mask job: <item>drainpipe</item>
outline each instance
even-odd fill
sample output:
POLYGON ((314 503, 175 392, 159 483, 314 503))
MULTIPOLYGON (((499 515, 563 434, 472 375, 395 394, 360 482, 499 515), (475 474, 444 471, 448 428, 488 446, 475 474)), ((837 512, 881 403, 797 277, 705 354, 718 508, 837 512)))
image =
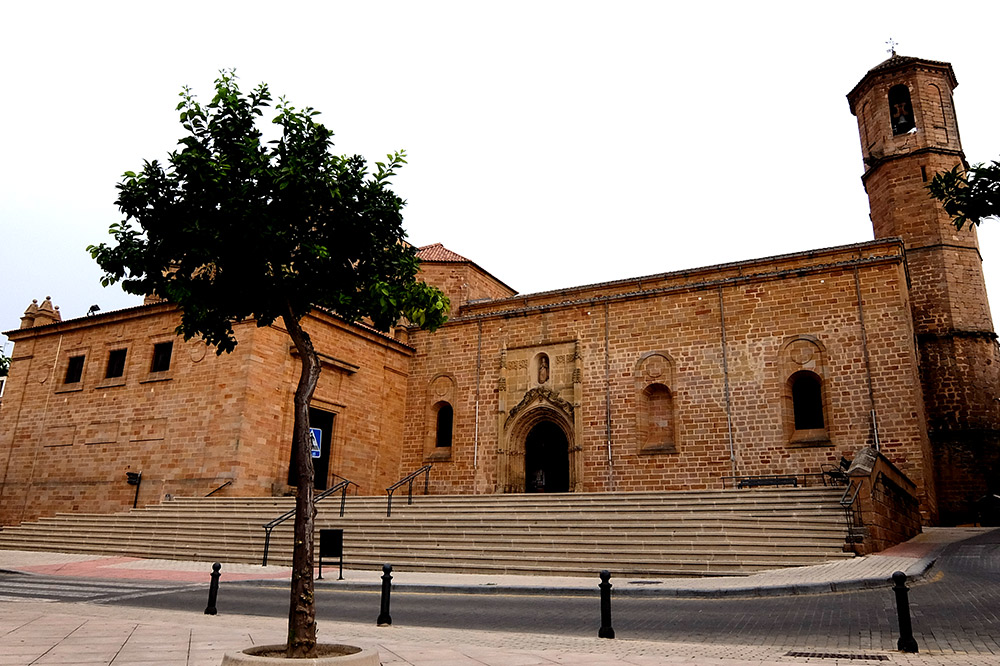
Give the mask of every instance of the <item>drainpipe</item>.
MULTIPOLYGON (((474 459, 473 463, 474 471, 478 469, 478 449, 479 431, 480 409, 481 385, 481 364, 482 334, 483 326, 482 319, 477 320, 478 330, 476 377, 475 417, 474 446, 474 459)), ((473 491, 475 494, 475 473, 474 476, 474 486, 473 491)))
POLYGON ((726 331, 723 292, 721 284, 718 289, 720 315, 721 337, 723 361, 725 398, 727 422, 731 467, 731 475, 737 476, 737 466, 734 441, 731 408, 731 400, 729 379, 726 331))
POLYGON ((859 269, 855 265, 854 272, 854 280, 857 299, 859 320, 861 331, 861 338, 862 342, 870 406, 870 419, 872 430, 874 447, 876 451, 880 451, 880 444, 876 411, 869 351, 867 343, 866 327, 860 285, 859 269))
POLYGON ((611 492, 615 490, 615 480, 613 466, 612 444, 611 437, 611 408, 610 383, 609 329, 610 331, 609 312, 609 301, 605 300, 604 306, 605 324, 604 341, 605 363, 606 405, 606 438, 607 454, 609 469, 609 484, 611 492))
MULTIPOLYGON (((59 333, 56 352, 48 379, 48 383, 45 391, 46 395, 45 402, 43 408, 41 421, 43 425, 47 424, 48 411, 51 397, 54 392, 56 377, 56 371, 59 365, 61 354, 61 348, 64 335, 59 333)), ((25 493, 21 508, 20 519, 22 521, 28 503, 29 495, 33 486, 34 477, 34 473, 37 461, 40 456, 37 451, 32 457, 32 461, 25 488, 25 493)), ((44 439, 39 439, 36 448, 41 449, 44 439)), ((11 449, 11 455, 13 455, 13 441, 14 435, 12 432, 11 449)), ((38 346, 38 340, 36 337, 34 345, 38 346)), ((24 393, 22 393, 22 405, 24 398, 24 393)))

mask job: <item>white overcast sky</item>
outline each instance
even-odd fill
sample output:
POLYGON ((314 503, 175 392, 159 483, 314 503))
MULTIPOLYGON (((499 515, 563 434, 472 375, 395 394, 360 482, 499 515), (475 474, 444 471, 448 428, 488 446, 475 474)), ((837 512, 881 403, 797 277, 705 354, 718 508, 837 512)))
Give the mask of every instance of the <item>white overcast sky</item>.
MULTIPOLYGON (((885 41, 894 38, 900 54, 950 61, 960 82, 955 97, 964 148, 971 163, 1000 155, 996 42, 1000 2, 627 2, 213 2, 7 2, 0 8, 3 152, 0 167, 0 330, 14 329, 29 302, 51 295, 65 318, 82 317, 93 303, 105 311, 137 304, 139 299, 99 285, 100 272, 83 248, 108 239, 107 227, 120 219, 114 203, 119 175, 149 159, 163 159, 183 134, 174 109, 181 87, 188 84, 207 101, 219 68, 235 67, 245 90, 262 81, 298 106, 313 106, 336 135, 337 151, 379 159, 394 149, 407 149, 409 163, 394 183, 408 203, 404 222, 414 244, 443 243, 525 293, 872 239, 857 128, 844 97, 868 69, 887 58, 885 41)), ((979 233, 995 312, 1000 302, 1000 221, 979 233)))

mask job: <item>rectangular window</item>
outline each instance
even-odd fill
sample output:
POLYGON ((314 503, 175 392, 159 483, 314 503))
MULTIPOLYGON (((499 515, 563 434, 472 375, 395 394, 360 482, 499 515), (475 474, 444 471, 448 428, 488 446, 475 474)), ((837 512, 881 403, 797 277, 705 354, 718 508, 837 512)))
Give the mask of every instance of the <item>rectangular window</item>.
POLYGON ((81 382, 85 358, 85 356, 83 355, 71 357, 69 360, 65 377, 64 384, 71 384, 81 382))
POLYGON ((124 373, 127 349, 112 350, 109 354, 105 378, 115 378, 122 377, 124 373))
POLYGON ((151 362, 150 372, 163 372, 169 370, 172 353, 172 341, 158 343, 154 345, 152 363, 151 362))

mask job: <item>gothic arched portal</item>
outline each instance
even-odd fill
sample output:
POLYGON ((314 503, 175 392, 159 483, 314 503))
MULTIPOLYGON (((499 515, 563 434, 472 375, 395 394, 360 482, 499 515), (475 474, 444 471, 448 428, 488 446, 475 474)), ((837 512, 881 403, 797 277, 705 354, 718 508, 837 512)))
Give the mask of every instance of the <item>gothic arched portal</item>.
POLYGON ((554 392, 539 388, 528 392, 522 401, 506 415, 501 432, 502 437, 499 449, 497 491, 507 493, 581 491, 582 461, 581 450, 576 441, 573 407, 554 392), (541 489, 538 481, 543 481, 541 489), (540 469, 543 477, 538 475, 540 469))

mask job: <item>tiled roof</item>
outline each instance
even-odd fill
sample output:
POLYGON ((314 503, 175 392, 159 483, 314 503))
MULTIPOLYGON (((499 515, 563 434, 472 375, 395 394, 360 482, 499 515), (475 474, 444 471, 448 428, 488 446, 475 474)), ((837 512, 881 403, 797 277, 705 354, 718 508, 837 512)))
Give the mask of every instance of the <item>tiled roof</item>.
POLYGON ((871 76, 890 72, 912 66, 918 66, 945 71, 951 83, 952 88, 956 87, 958 83, 950 63, 946 62, 926 59, 909 56, 894 55, 870 69, 856 86, 848 93, 847 98, 853 115, 855 111, 854 105, 857 101, 858 92, 871 76))
POLYGON ((918 58, 907 56, 901 56, 893 53, 891 57, 868 70, 870 72, 875 72, 893 68, 914 62, 918 60, 918 58))
POLYGON ((436 243, 418 248, 417 253, 417 257, 422 261, 444 262, 455 263, 473 263, 468 259, 446 248, 440 243, 436 243))
POLYGON ((515 294, 518 292, 507 285, 474 262, 446 248, 440 242, 417 248, 416 256, 419 260, 427 262, 452 263, 461 263, 471 265, 484 274, 515 294))

